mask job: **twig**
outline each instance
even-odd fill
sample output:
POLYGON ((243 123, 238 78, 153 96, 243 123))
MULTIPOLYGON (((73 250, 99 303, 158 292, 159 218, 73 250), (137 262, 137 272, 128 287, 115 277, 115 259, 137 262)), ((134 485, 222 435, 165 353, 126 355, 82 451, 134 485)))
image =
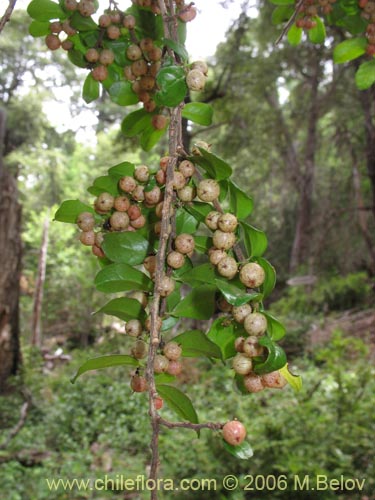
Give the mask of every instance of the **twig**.
POLYGON ((159 416, 158 420, 160 425, 164 426, 171 429, 176 428, 185 428, 195 430, 195 431, 203 429, 220 430, 223 428, 224 424, 220 423, 209 422, 198 424, 187 422, 171 422, 159 416))
POLYGON ((0 450, 7 448, 10 442, 20 431, 24 425, 26 421, 29 409, 31 405, 31 397, 28 393, 24 393, 25 400, 21 408, 20 413, 20 417, 17 423, 9 433, 9 434, 2 444, 0 446, 0 450))
POLYGON ((4 14, 0 20, 0 33, 4 28, 7 22, 9 21, 16 4, 17 0, 9 0, 9 3, 7 8, 4 14))
POLYGON ((296 17, 298 14, 304 2, 304 0, 299 0, 296 6, 295 10, 290 18, 284 27, 280 35, 277 39, 275 43, 275 46, 279 44, 294 22, 296 17))

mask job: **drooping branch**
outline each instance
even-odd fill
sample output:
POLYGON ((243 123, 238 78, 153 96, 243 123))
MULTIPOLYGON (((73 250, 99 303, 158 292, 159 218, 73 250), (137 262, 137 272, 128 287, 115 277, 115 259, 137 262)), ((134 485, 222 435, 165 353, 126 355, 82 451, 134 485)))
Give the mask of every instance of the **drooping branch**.
POLYGON ((9 22, 10 19, 16 4, 17 0, 9 0, 8 6, 4 14, 0 20, 0 33, 1 33, 5 26, 7 22, 9 22))

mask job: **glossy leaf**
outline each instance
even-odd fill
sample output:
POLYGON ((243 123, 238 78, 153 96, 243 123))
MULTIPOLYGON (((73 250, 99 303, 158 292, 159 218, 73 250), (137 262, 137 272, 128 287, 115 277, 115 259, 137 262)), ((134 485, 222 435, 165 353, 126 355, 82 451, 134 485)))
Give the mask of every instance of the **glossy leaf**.
POLYGON ((190 399, 182 392, 178 389, 170 385, 158 384, 157 389, 159 396, 162 397, 165 402, 169 407, 173 411, 184 421, 187 421, 193 423, 198 423, 198 416, 194 407, 190 399))
POLYGON ((295 46, 299 45, 302 39, 302 36, 303 32, 302 28, 296 26, 296 24, 293 24, 288 31, 287 35, 287 39, 290 45, 295 46))
POLYGON ((173 316, 200 319, 210 319, 214 313, 215 305, 215 296, 216 288, 209 285, 201 285, 201 286, 192 290, 174 309, 171 313, 173 316))
POLYGON ((158 72, 156 80, 159 89, 155 95, 155 102, 159 105, 171 107, 174 107, 180 104, 184 99, 187 92, 186 77, 184 69, 180 66, 171 65, 163 68, 158 72))
POLYGON ((132 265, 141 264, 147 255, 149 247, 149 242, 141 235, 137 232, 122 232, 118 233, 110 233, 105 235, 102 247, 107 257, 115 263, 124 263, 132 265))
POLYGON ((138 103, 139 100, 138 97, 132 89, 130 82, 124 81, 117 81, 110 86, 108 90, 109 95, 111 100, 115 103, 121 106, 126 106, 138 103))
POLYGON ((95 213, 92 207, 83 203, 78 200, 65 200, 61 205, 55 213, 54 220, 61 222, 70 223, 76 223, 77 218, 80 213, 84 212, 88 212, 95 213))
POLYGON ((178 279, 184 283, 188 284, 191 286, 201 286, 203 282, 203 284, 210 284, 214 285, 217 277, 214 266, 210 263, 206 263, 194 267, 186 272, 178 276, 178 279))
POLYGON ((119 366, 133 366, 135 367, 139 365, 138 360, 130 356, 126 355, 107 355, 90 359, 80 366, 77 372, 71 380, 73 384, 79 376, 86 372, 110 367, 119 366))
POLYGON ((95 179, 93 185, 88 188, 87 191, 95 196, 97 196, 103 192, 107 192, 116 197, 119 193, 118 184, 118 179, 114 177, 108 175, 106 176, 101 176, 95 179))
POLYGON ((258 301, 262 299, 262 294, 256 293, 247 293, 245 287, 242 288, 225 280, 217 279, 216 278, 215 282, 217 286, 224 296, 227 301, 231 304, 235 306, 239 306, 249 302, 249 301, 254 300, 258 301))
POLYGON ((366 48, 368 43, 366 37, 360 37, 346 40, 337 45, 334 49, 333 56, 334 62, 337 64, 344 63, 355 59, 361 56, 366 52, 366 48))
POLYGON ((34 37, 38 37, 45 36, 51 33, 49 27, 50 24, 49 21, 39 21, 33 20, 35 21, 32 21, 29 27, 29 33, 34 37))
POLYGON ((199 330, 190 330, 179 335, 173 338, 173 341, 178 343, 182 348, 182 356, 187 357, 196 357, 205 356, 211 358, 222 358, 221 350, 217 345, 208 338, 206 334, 199 330))
POLYGON ((250 215, 253 209, 253 202, 252 198, 239 188, 232 180, 228 182, 230 197, 230 211, 236 215, 238 219, 244 219, 250 215))
POLYGON ((268 351, 267 359, 263 362, 260 362, 254 359, 254 372, 260 375, 263 374, 278 370, 285 365, 287 360, 286 355, 284 351, 279 345, 275 344, 269 336, 266 335, 259 338, 259 344, 265 347, 268 351))
POLYGON ((121 126, 121 130, 123 134, 127 137, 133 137, 139 134, 148 127, 152 126, 151 125, 151 119, 152 115, 143 109, 138 110, 133 112, 127 115, 122 122, 121 126))
POLYGON ((68 58, 71 63, 78 67, 87 69, 87 61, 84 56, 84 55, 81 51, 74 49, 68 51, 68 58))
POLYGON ((165 38, 163 38, 163 45, 164 45, 170 48, 185 61, 189 60, 189 55, 185 48, 183 44, 178 43, 171 39, 165 38))
POLYGON ((198 253, 202 253, 206 254, 208 251, 213 245, 212 238, 210 237, 205 236, 201 236, 197 235, 199 236, 195 236, 195 249, 198 253))
POLYGON ((182 117, 200 125, 207 126, 211 125, 212 121, 213 113, 213 108, 209 104, 197 102, 193 102, 186 104, 182 110, 182 117))
POLYGON ((274 267, 265 259, 261 257, 257 257, 257 258, 252 259, 262 266, 264 270, 266 275, 264 283, 261 285, 260 290, 264 297, 265 298, 271 293, 275 286, 276 282, 276 273, 274 267))
POLYGON ((355 80, 358 90, 365 90, 371 87, 375 82, 375 59, 371 59, 373 60, 362 63, 359 67, 355 75, 355 80))
POLYGON ((145 320, 146 314, 144 309, 139 301, 135 299, 124 297, 120 297, 112 300, 106 304, 100 309, 95 313, 103 313, 109 315, 114 316, 124 321, 128 321, 132 319, 138 319, 141 321, 145 320))
POLYGON ((112 177, 119 179, 124 176, 133 176, 134 171, 136 166, 132 163, 128 162, 125 161, 112 167, 108 170, 108 174, 112 177))
POLYGON ((95 278, 94 284, 98 290, 107 293, 111 293, 136 290, 152 291, 153 287, 153 283, 148 276, 127 264, 121 263, 116 263, 107 266, 99 271, 95 278))
POLYGON ((85 31, 89 31, 98 30, 99 32, 99 27, 91 17, 87 17, 83 16, 77 11, 75 11, 72 15, 69 20, 70 25, 75 29, 81 32, 85 31))
POLYGON ((280 340, 284 337, 286 333, 286 329, 283 324, 272 315, 263 311, 262 310, 262 314, 267 318, 267 331, 272 340, 276 341, 280 340))
POLYGON ((168 126, 161 130, 157 130, 152 127, 152 125, 151 125, 147 127, 143 130, 143 131, 140 142, 141 146, 144 151, 150 151, 161 139, 165 134, 168 128, 168 126))
POLYGON ((224 317, 220 317, 213 322, 207 335, 209 339, 217 345, 218 345, 221 350, 223 360, 228 359, 233 357, 236 353, 234 346, 235 339, 242 335, 247 336, 242 326, 224 317))
POLYGON ((38 21, 47 21, 55 19, 65 19, 67 16, 58 4, 50 0, 32 0, 29 4, 27 8, 27 12, 30 17, 38 21))
POLYGON ((240 445, 236 446, 231 445, 227 443, 227 442, 223 440, 223 446, 225 450, 234 456, 239 459, 246 460, 247 460, 252 457, 254 453, 250 445, 247 441, 242 442, 240 445))
POLYGON ((310 41, 315 44, 320 44, 324 43, 326 35, 326 32, 324 23, 320 17, 316 16, 312 18, 314 19, 313 20, 316 24, 316 26, 309 30, 308 31, 308 36, 310 41))
POLYGON ((281 374, 287 381, 296 392, 299 392, 302 388, 302 380, 301 376, 298 376, 293 374, 289 371, 288 362, 286 365, 279 369, 279 371, 281 374))
POLYGON ((213 208, 211 204, 202 202, 194 201, 194 203, 190 206, 186 206, 185 209, 186 210, 190 213, 200 222, 204 222, 205 218, 208 214, 209 212, 213 210, 213 208))
POLYGON ((196 218, 183 208, 179 208, 176 212, 176 230, 177 234, 186 233, 190 234, 195 233, 199 223, 196 218))
POLYGON ((193 157, 193 162, 201 166, 210 176, 218 181, 229 178, 232 173, 232 169, 229 164, 217 156, 203 148, 198 148, 201 153, 201 156, 197 155, 193 157))
POLYGON ((173 382, 176 378, 176 377, 167 373, 162 373, 160 374, 155 374, 155 378, 156 386, 157 386, 160 384, 168 384, 173 382))
POLYGON ((260 256, 264 253, 267 248, 268 243, 267 238, 264 232, 244 222, 240 222, 242 230, 244 241, 245 246, 249 257, 260 256))
POLYGON ((94 80, 92 73, 89 73, 86 78, 84 82, 83 87, 82 96, 85 102, 89 104, 89 103, 94 101, 99 98, 100 90, 100 85, 98 81, 94 80))

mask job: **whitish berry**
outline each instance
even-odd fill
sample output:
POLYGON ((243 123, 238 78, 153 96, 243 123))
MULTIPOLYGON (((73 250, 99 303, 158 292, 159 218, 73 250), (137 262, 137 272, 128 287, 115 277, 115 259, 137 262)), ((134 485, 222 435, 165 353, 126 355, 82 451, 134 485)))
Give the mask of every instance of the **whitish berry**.
POLYGON ((264 386, 262 380, 260 376, 253 373, 251 373, 244 377, 243 382, 245 387, 248 392, 253 393, 259 392, 263 390, 264 386))
POLYGON ((139 165, 135 170, 134 175, 135 179, 139 181, 140 182, 147 182, 149 179, 150 174, 149 172, 149 168, 145 165, 139 165))
POLYGON ((187 160, 184 160, 179 164, 178 169, 184 176, 186 178, 190 178, 195 172, 195 167, 193 163, 191 161, 187 160))
POLYGON ((137 337, 141 335, 143 330, 142 324, 139 320, 135 319, 132 319, 127 322, 125 326, 125 330, 128 335, 133 337, 137 337))
POLYGON ((139 218, 130 221, 130 223, 131 227, 135 229, 139 229, 145 226, 146 222, 146 220, 145 216, 141 214, 139 218))
POLYGON ((137 185, 135 189, 133 190, 131 194, 133 199, 139 202, 144 201, 145 197, 144 190, 144 186, 140 185, 137 185))
POLYGON ((61 42, 58 36, 54 34, 50 34, 46 36, 45 41, 47 48, 53 51, 59 49, 61 45, 61 42))
POLYGON ((227 253, 223 250, 213 247, 209 249, 208 253, 210 262, 214 265, 218 265, 220 261, 226 257, 227 257, 227 253))
POLYGON ((230 213, 224 213, 226 214, 222 214, 218 220, 218 227, 221 231, 226 232, 234 232, 236 229, 238 225, 238 221, 236 216, 230 213))
POLYGON ((244 304, 240 306, 234 306, 232 312, 234 319, 239 323, 243 323, 246 317, 252 312, 252 307, 248 304, 244 304))
POLYGON ((106 66, 107 66, 113 63, 115 58, 113 51, 109 49, 103 49, 100 54, 99 59, 100 63, 106 66))
POLYGON ((143 341, 138 339, 135 345, 131 350, 131 354, 137 359, 142 359, 146 357, 147 353, 147 344, 143 341))
POLYGON ((222 214, 220 212, 216 211, 210 211, 205 218, 205 223, 210 229, 214 231, 218 229, 218 221, 220 218, 222 214))
POLYGON ((205 75, 207 75, 208 71, 208 67, 206 63, 203 61, 196 61, 191 64, 191 69, 196 69, 200 71, 205 75))
POLYGON ((158 186, 154 186, 150 191, 145 191, 145 201, 151 205, 155 205, 161 201, 162 197, 162 193, 159 187, 158 186))
POLYGON ((80 239, 81 243, 87 246, 91 246, 95 244, 95 235, 94 231, 90 230, 91 231, 83 231, 80 235, 80 239))
POLYGON ((218 269, 219 274, 229 279, 232 279, 237 273, 238 265, 236 261, 233 257, 227 256, 220 260, 217 266, 217 271, 218 269))
POLYGON ((266 318, 263 314, 259 313, 252 313, 247 316, 244 321, 244 327, 246 331, 249 335, 256 336, 261 336, 266 332, 267 328, 267 322, 266 318))
POLYGON ((217 249, 228 250, 233 247, 236 241, 236 237, 234 233, 226 233, 219 230, 216 230, 213 235, 213 243, 214 245, 217 249))
POLYGON ((225 441, 229 444, 233 446, 237 446, 241 444, 244 440, 246 436, 246 430, 243 424, 237 420, 233 420, 226 423, 223 428, 223 437, 225 441))
POLYGON ((118 231, 125 230, 129 225, 129 217, 127 213, 123 212, 115 212, 111 215, 110 220, 110 224, 112 229, 116 231, 118 231))
POLYGON ((252 370, 252 362, 250 358, 241 353, 238 353, 233 359, 232 366, 235 372, 241 375, 245 375, 249 374, 252 370))
POLYGON ((171 375, 178 376, 182 371, 182 366, 181 362, 177 360, 178 361, 169 361, 167 372, 168 373, 171 375))
POLYGON ((121 212, 125 212, 129 209, 130 205, 130 203, 129 199, 125 196, 118 196, 114 199, 114 203, 113 206, 116 211, 121 212))
POLYGON ((236 351, 243 354, 244 350, 245 337, 239 337, 237 338, 236 339, 234 345, 236 351))
POLYGON ((258 264, 254 262, 246 264, 241 268, 240 273, 240 280, 246 287, 250 288, 254 288, 258 287, 264 283, 265 277, 265 272, 263 268, 258 264))
POLYGON ((193 201, 196 195, 196 191, 194 187, 192 186, 185 186, 181 189, 178 189, 177 194, 178 198, 182 201, 185 202, 189 202, 193 201))
POLYGON ((77 224, 79 228, 83 231, 89 231, 93 229, 95 225, 95 220, 94 215, 90 212, 82 212, 77 218, 77 224))
POLYGON ((135 392, 145 392, 147 389, 147 382, 145 377, 138 375, 134 375, 131 380, 131 389, 135 392))
POLYGON ((185 256, 179 252, 177 251, 173 251, 168 254, 167 258, 167 262, 170 267, 174 269, 178 269, 182 267, 184 265, 185 261, 185 256))
POLYGON ((202 154, 199 148, 204 149, 208 151, 210 151, 211 147, 211 145, 204 141, 200 141, 200 139, 198 142, 197 140, 192 149, 192 153, 195 155, 202 156, 202 154))
POLYGON ((180 345, 176 342, 172 341, 170 342, 169 342, 164 346, 163 351, 164 355, 171 361, 175 361, 179 359, 180 358, 182 353, 182 349, 180 345))
POLYGON ((154 370, 157 374, 165 372, 168 369, 169 361, 164 355, 156 355, 154 359, 154 370))
POLYGON ((250 357, 254 357, 263 355, 264 350, 263 346, 259 345, 258 337, 254 336, 249 336, 245 341, 243 348, 246 355, 250 357))
POLYGON ((175 238, 174 243, 175 249, 179 252, 183 254, 188 254, 194 250, 195 246, 195 242, 193 236, 189 234, 183 233, 182 233, 175 238))
POLYGON ((261 376, 264 386, 268 387, 269 388, 275 388, 282 389, 287 383, 286 379, 281 375, 279 371, 275 371, 268 373, 261 376))
POLYGON ((95 204, 100 211, 103 212, 108 212, 113 208, 114 204, 114 198, 110 193, 104 192, 99 195, 95 202, 95 204))
POLYGON ((215 200, 219 197, 220 193, 220 187, 217 181, 213 179, 205 179, 200 181, 197 188, 197 194, 200 199, 205 202, 211 202, 215 200))
POLYGON ((169 295, 174 291, 175 287, 175 281, 171 278, 167 276, 164 276, 161 280, 159 290, 161 297, 165 297, 169 295))
POLYGON ((189 71, 186 78, 186 82, 189 89, 193 91, 201 91, 204 89, 206 81, 206 77, 205 76, 201 71, 197 69, 192 69, 194 70, 189 71))
POLYGON ((120 189, 125 192, 130 193, 136 188, 137 184, 134 178, 129 176, 125 176, 120 179, 119 184, 120 189))
POLYGON ((179 190, 183 188, 184 187, 186 183, 186 179, 181 172, 177 171, 174 171, 173 176, 173 187, 175 190, 179 190))

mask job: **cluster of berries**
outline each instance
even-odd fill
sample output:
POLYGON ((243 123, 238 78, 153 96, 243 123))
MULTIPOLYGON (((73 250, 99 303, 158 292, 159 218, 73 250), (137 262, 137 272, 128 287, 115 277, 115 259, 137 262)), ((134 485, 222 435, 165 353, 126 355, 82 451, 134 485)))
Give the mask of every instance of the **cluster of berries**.
POLYGON ((296 26, 308 30, 315 28, 318 25, 315 19, 319 14, 319 12, 326 15, 330 13, 333 9, 332 5, 337 1, 335 0, 305 0, 299 10, 299 14, 296 21, 296 26))
MULTIPOLYGON (((194 3, 185 4, 184 0, 175 0, 175 5, 176 13, 179 19, 184 22, 188 22, 193 20, 196 16, 197 12, 193 4, 194 3)), ((152 12, 155 14, 162 14, 159 7, 158 0, 132 0, 133 4, 135 4, 152 12)))
POLYGON ((368 43, 366 49, 366 53, 370 56, 375 56, 375 1, 371 0, 359 0, 358 4, 362 11, 361 16, 369 22, 366 28, 366 36, 368 43))

